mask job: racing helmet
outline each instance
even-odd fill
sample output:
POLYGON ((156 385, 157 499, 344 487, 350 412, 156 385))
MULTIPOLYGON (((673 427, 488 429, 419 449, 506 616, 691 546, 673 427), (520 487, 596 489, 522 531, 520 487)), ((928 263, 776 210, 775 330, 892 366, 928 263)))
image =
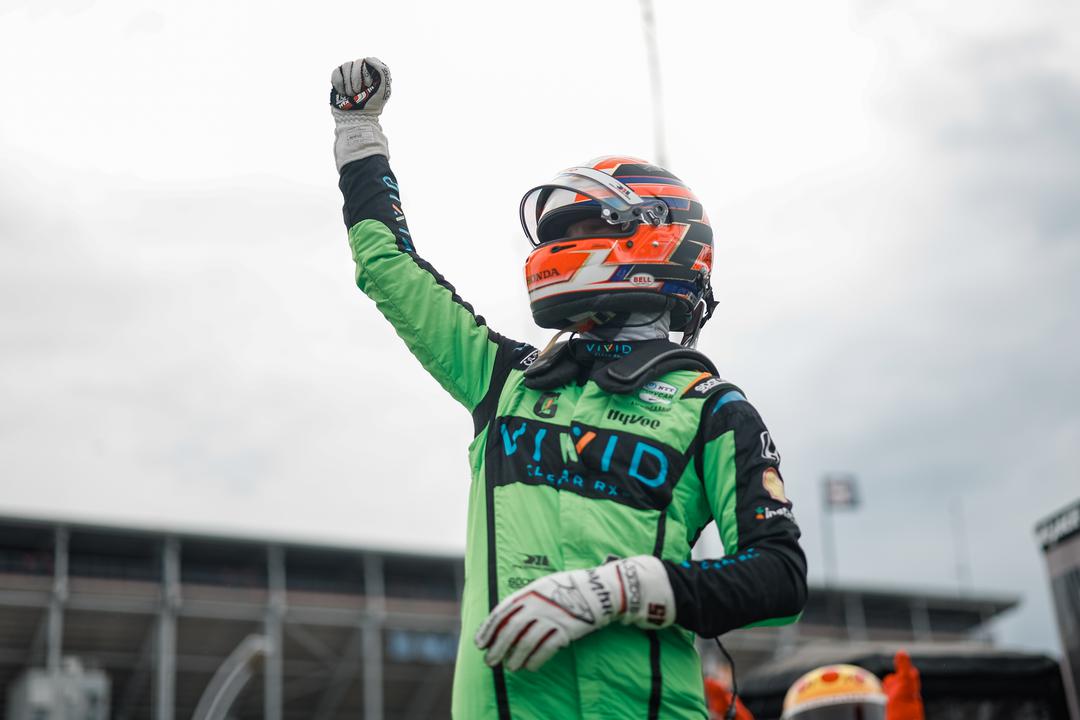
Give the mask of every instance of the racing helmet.
POLYGON ((781 720, 885 720, 886 698, 878 678, 868 671, 857 666, 845 664, 837 664, 820 667, 803 675, 789 689, 784 700, 781 720))
POLYGON ((533 248, 525 263, 525 276, 533 318, 540 327, 564 330, 587 320, 620 313, 671 314, 671 330, 695 334, 714 306, 709 279, 712 262, 712 230, 701 202, 681 180, 663 168, 633 157, 605 156, 562 171, 548 183, 533 188, 524 195, 519 210, 521 224, 533 248))

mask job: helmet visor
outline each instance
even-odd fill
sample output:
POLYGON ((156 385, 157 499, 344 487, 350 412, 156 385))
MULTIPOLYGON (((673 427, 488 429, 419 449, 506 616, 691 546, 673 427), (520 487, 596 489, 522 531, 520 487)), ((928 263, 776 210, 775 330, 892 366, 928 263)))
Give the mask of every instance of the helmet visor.
POLYGON ((595 203, 598 208, 597 215, 612 225, 644 221, 654 225, 660 225, 667 217, 667 206, 660 200, 652 198, 645 201, 628 187, 610 175, 587 167, 575 167, 564 171, 555 177, 551 182, 528 191, 521 201, 519 213, 523 229, 532 245, 537 246, 543 242, 538 233, 538 226, 545 213, 569 205, 588 202, 595 203))
POLYGON ((792 712, 787 712, 782 716, 782 720, 885 720, 885 705, 873 702, 857 702, 837 705, 813 707, 792 712))

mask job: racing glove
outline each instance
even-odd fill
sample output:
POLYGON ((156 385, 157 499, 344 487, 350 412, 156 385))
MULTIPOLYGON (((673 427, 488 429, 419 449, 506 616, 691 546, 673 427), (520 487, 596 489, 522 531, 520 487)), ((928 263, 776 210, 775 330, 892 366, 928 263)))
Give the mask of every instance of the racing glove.
POLYGON ((486 651, 485 662, 491 667, 504 661, 508 670, 537 670, 562 647, 617 620, 648 629, 659 629, 672 624, 675 619, 674 595, 662 560, 651 556, 638 556, 607 563, 599 567, 555 573, 534 581, 507 597, 495 607, 481 626, 475 637, 477 647, 486 651))
POLYGON ((330 95, 331 110, 335 123, 334 157, 338 171, 350 162, 375 155, 389 157, 387 141, 378 119, 391 93, 391 77, 388 67, 374 56, 344 63, 333 70, 331 76, 332 89, 330 95))
POLYGON ((907 652, 901 650, 896 653, 894 660, 895 672, 884 677, 883 688, 887 697, 886 720, 924 720, 925 716, 921 695, 921 684, 919 672, 912 662, 907 652))

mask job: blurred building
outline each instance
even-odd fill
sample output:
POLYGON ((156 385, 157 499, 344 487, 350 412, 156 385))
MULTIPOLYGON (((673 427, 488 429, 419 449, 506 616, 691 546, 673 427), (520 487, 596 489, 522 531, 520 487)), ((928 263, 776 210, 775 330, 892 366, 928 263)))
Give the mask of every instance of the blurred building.
POLYGON ((1035 530, 1045 556, 1064 655, 1062 665, 1066 689, 1073 718, 1080 718, 1080 500, 1040 522, 1035 530))
MULTIPOLYGON (((223 719, 314 720, 363 717, 369 720, 395 720, 447 717, 464 568, 460 557, 237 538, 8 517, 0 522, 0 707, 24 690, 28 677, 59 677, 75 663, 87 677, 106 677, 112 717, 125 720, 223 719)), ((841 643, 851 641, 990 642, 986 622, 1017 604, 1016 598, 847 587, 813 588, 802 622, 785 628, 736 631, 724 638, 741 672, 811 643, 841 643)))

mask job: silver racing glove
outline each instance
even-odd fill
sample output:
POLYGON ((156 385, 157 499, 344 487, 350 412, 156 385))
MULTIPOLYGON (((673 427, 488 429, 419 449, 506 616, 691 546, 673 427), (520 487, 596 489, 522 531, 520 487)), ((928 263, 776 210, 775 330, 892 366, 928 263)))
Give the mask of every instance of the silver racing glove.
POLYGON ((504 661, 508 670, 538 669, 562 647, 617 620, 648 629, 659 629, 671 625, 675 619, 675 605, 673 591, 662 560, 651 556, 637 556, 607 563, 595 568, 558 572, 536 580, 510 595, 497 605, 481 626, 475 637, 477 647, 486 651, 485 662, 492 667, 504 661))
POLYGON ((391 93, 391 78, 389 68, 374 56, 343 63, 331 72, 332 90, 330 96, 331 111, 335 122, 334 154, 338 171, 347 163, 374 155, 389 156, 387 141, 378 119, 391 93))

